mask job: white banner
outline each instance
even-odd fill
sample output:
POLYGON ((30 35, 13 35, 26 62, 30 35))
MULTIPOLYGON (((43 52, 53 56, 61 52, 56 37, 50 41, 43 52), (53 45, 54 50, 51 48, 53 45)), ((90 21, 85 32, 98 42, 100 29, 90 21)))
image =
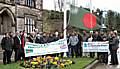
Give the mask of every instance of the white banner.
POLYGON ((68 52, 67 40, 65 39, 61 39, 59 40, 54 42, 43 44, 38 44, 34 43, 26 42, 24 49, 25 53, 25 57, 36 56, 50 54, 64 52, 68 52))
POLYGON ((106 42, 83 42, 83 52, 108 52, 109 50, 109 45, 108 41, 106 42))

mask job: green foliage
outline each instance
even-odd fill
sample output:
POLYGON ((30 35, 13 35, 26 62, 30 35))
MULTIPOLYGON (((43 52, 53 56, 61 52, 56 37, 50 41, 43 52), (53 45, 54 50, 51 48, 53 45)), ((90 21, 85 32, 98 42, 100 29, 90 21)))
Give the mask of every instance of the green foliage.
POLYGON ((46 32, 54 32, 54 31, 59 29, 60 27, 61 28, 61 24, 63 21, 63 12, 61 12, 50 10, 52 11, 48 10, 44 10, 43 13, 43 31, 46 32), (58 25, 59 27, 59 28, 57 28, 58 25), (57 26, 56 26, 56 25, 57 25, 57 26))
POLYGON ((116 31, 120 32, 120 13, 112 11, 113 10, 109 10, 107 14, 107 18, 106 16, 107 19, 106 24, 108 28, 108 30, 118 30, 116 31))
MULTIPOLYGON (((75 64, 68 66, 64 68, 61 69, 83 69, 83 67, 84 67, 93 61, 95 59, 89 58, 71 58, 70 60, 76 61, 75 62, 75 64)), ((18 65, 21 63, 18 62, 16 63, 8 64, 6 65, 0 64, 0 69, 25 69, 23 68, 22 68, 18 65)))

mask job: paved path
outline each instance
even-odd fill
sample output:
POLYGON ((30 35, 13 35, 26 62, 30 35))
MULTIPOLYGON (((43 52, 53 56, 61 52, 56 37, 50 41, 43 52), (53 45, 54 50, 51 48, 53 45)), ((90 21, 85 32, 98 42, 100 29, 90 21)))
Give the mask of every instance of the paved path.
POLYGON ((119 43, 119 48, 117 52, 118 59, 119 63, 119 65, 113 66, 115 65, 109 65, 110 64, 111 56, 112 55, 109 55, 108 60, 108 65, 101 64, 98 64, 95 69, 120 69, 120 44, 119 43))

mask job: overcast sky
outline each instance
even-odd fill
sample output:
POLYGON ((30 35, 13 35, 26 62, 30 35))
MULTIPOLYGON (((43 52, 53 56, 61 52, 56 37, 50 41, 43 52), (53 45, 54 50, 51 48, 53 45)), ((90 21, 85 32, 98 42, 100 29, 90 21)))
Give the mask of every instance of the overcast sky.
MULTIPOLYGON (((113 10, 119 12, 120 12, 120 0, 91 0, 92 2, 92 6, 94 9, 99 8, 103 10, 113 10)), ((54 10, 54 1, 56 0, 43 0, 43 8, 45 9, 54 10)), ((80 5, 84 7, 88 7, 90 4, 90 0, 74 0, 76 1, 76 5, 80 6, 80 5)))

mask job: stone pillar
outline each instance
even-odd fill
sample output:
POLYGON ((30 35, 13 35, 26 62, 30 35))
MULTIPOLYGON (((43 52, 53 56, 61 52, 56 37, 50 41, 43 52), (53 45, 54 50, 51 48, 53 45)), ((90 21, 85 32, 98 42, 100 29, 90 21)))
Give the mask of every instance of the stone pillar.
POLYGON ((1 28, 1 26, 2 18, 0 14, 0 33, 2 33, 1 28))

